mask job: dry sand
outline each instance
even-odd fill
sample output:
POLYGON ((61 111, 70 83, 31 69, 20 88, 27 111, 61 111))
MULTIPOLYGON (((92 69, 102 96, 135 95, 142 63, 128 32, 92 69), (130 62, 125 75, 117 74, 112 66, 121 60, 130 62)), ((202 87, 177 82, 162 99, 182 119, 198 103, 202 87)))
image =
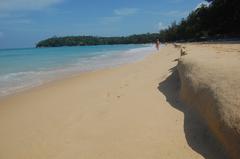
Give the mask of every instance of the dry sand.
POLYGON ((0 159, 74 159, 78 158, 83 159, 189 159, 199 159, 203 158, 212 159, 216 159, 225 158, 219 145, 210 134, 207 128, 199 119, 197 113, 184 105, 178 100, 178 88, 179 90, 178 78, 174 73, 170 76, 177 63, 176 59, 180 56, 179 51, 173 45, 169 44, 158 52, 142 61, 115 68, 86 73, 76 77, 47 84, 43 86, 8 97, 0 101, 0 159))

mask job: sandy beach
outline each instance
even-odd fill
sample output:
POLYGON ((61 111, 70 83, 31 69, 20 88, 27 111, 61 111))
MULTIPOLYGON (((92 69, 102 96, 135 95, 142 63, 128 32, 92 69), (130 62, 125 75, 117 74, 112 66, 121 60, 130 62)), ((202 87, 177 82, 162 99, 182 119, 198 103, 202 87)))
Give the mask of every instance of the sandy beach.
MULTIPOLYGON (((200 119, 197 113, 189 107, 184 105, 178 98, 179 80, 177 76, 171 74, 176 68, 177 60, 180 56, 180 51, 171 44, 168 44, 159 51, 147 57, 143 61, 124 65, 119 67, 84 73, 78 76, 50 83, 0 100, 0 159, 74 159, 78 158, 85 159, 157 159, 161 158, 166 159, 200 159, 204 158, 211 159, 217 159, 226 158, 219 143, 214 139, 206 126, 200 119)), ((216 52, 234 49, 230 44, 221 45, 217 44, 191 45, 186 45, 188 50, 204 47, 205 49, 210 48, 216 52)), ((237 45, 235 50, 239 49, 239 45, 237 45)))

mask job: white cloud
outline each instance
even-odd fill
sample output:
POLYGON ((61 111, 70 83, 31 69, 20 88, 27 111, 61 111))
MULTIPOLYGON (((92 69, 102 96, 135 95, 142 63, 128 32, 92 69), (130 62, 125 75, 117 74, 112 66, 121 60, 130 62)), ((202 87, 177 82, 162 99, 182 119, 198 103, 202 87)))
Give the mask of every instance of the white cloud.
POLYGON ((200 3, 195 7, 195 10, 203 6, 207 7, 211 4, 209 2, 205 1, 204 1, 200 3))
POLYGON ((50 6, 58 3, 62 1, 63 0, 0 0, 0 12, 10 12, 14 11, 29 10, 36 10, 43 9, 50 6))
POLYGON ((114 12, 116 15, 122 16, 126 16, 135 14, 139 11, 138 10, 137 8, 123 8, 119 9, 115 9, 114 12))
POLYGON ((136 8, 122 8, 120 9, 116 9, 113 11, 113 15, 111 16, 104 17, 100 18, 100 22, 103 24, 111 24, 116 23, 121 21, 124 17, 136 14, 138 11, 138 9, 136 8))
POLYGON ((166 26, 161 22, 160 21, 157 25, 157 29, 160 30, 166 29, 168 27, 166 26))
POLYGON ((28 24, 32 23, 32 21, 26 17, 25 13, 20 11, 28 11, 46 9, 51 6, 53 5, 61 2, 65 0, 0 0, 0 25, 19 24, 28 24))
POLYGON ((177 18, 181 17, 180 18, 186 17, 189 13, 191 11, 183 11, 175 10, 171 10, 166 12, 156 11, 146 11, 143 13, 153 15, 164 16, 177 18))

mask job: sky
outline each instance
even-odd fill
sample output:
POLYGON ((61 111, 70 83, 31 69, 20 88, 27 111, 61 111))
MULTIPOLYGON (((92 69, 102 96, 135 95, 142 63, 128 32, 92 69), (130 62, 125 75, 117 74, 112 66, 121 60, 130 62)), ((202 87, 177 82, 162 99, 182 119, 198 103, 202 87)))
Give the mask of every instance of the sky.
POLYGON ((166 28, 174 21, 179 21, 186 16, 204 1, 202 0, 0 0, 0 49, 7 48, 21 48, 34 47, 37 42, 44 39, 55 36, 83 35, 106 36, 121 36, 151 32, 159 32, 159 30, 166 28))

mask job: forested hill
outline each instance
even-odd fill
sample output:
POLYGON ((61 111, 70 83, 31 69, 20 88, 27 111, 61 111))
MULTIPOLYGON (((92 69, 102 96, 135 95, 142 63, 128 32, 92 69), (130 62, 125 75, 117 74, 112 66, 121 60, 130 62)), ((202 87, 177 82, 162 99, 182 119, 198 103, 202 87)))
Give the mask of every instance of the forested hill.
POLYGON ((174 41, 198 41, 211 39, 234 38, 240 38, 240 0, 206 0, 211 4, 207 5, 203 5, 190 13, 188 17, 177 23, 175 21, 172 25, 166 29, 160 31, 160 40, 169 42, 174 41))
POLYGON ((95 45, 103 45, 122 44, 138 44, 151 43, 155 41, 159 38, 159 33, 146 33, 148 34, 143 34, 127 36, 123 37, 106 37, 86 36, 76 36, 58 37, 54 37, 41 41, 38 43, 37 43, 36 47, 51 47, 70 46, 76 46, 95 45))

